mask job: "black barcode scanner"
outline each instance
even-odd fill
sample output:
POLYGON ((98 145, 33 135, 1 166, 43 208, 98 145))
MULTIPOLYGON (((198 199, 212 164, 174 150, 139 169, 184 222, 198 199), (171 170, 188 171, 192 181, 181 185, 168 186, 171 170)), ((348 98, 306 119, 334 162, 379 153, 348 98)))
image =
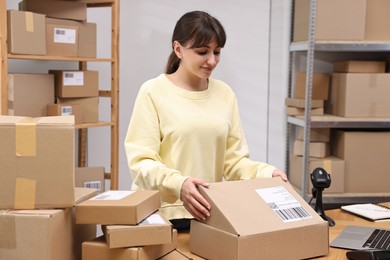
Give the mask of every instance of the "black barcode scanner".
POLYGON ((322 191, 326 188, 330 187, 331 181, 330 173, 329 175, 323 168, 320 167, 316 167, 310 175, 312 184, 313 186, 312 191, 313 197, 317 199, 316 200, 315 210, 324 220, 328 221, 329 225, 330 226, 334 226, 335 222, 329 217, 325 214, 323 206, 322 195, 322 191))

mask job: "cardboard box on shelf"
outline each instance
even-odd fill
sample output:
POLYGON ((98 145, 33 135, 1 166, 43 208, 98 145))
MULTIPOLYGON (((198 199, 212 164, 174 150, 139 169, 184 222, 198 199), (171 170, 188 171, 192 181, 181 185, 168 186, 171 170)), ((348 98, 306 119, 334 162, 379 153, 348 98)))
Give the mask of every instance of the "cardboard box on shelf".
MULTIPOLYGON (((290 107, 286 107, 286 114, 290 116, 304 116, 305 112, 305 110, 304 108, 290 107)), ((310 114, 313 116, 320 116, 324 115, 324 108, 322 107, 318 108, 312 108, 310 114)))
MULTIPOLYGON (((312 86, 312 99, 315 100, 327 100, 328 98, 330 78, 330 74, 324 73, 314 73, 313 75, 312 86)), ((293 97, 299 99, 305 99, 306 93, 306 73, 304 72, 297 72, 295 75, 295 82, 293 92, 293 97)))
POLYGON ((42 55, 46 55, 46 47, 45 24, 45 15, 13 10, 7 10, 7 19, 8 49, 8 53, 17 54, 42 55))
POLYGON ((83 123, 95 123, 99 121, 99 98, 97 97, 87 97, 85 98, 58 98, 56 99, 58 104, 63 105, 80 105, 82 109, 83 113, 83 123))
MULTIPOLYGON (((289 107, 304 108, 306 107, 306 103, 305 99, 290 98, 286 98, 285 101, 285 105, 289 107)), ((311 108, 319 108, 324 107, 324 100, 311 100, 311 108)))
POLYGON ((158 259, 163 256, 169 253, 177 248, 177 231, 173 229, 173 237, 172 242, 166 244, 154 245, 145 246, 139 247, 117 248, 113 249, 108 248, 103 235, 93 240, 87 241, 82 244, 82 260, 113 260, 111 259, 120 260, 141 260, 158 259))
MULTIPOLYGON (((81 259, 81 246, 84 241, 90 240, 96 237, 96 225, 75 225, 74 208, 67 208, 65 209, 47 209, 25 210, 0 210, 0 230, 2 231, 0 241, 0 253, 1 259, 18 259, 41 260, 77 260, 81 259)), ((81 190, 75 189, 75 199, 79 202, 96 194, 96 190, 90 189, 85 189, 81 190)))
POLYGON ((371 61, 351 60, 344 60, 340 61, 334 62, 333 67, 333 72, 352 73, 385 73, 386 71, 386 62, 384 61, 371 61))
POLYGON ((147 217, 159 209, 161 205, 159 192, 155 190, 139 190, 135 191, 125 190, 114 190, 110 191, 107 191, 95 197, 76 205, 76 222, 80 224, 100 224, 104 225, 117 224, 138 224, 147 217))
MULTIPOLYGON (((334 40, 357 41, 361 41, 365 39, 366 7, 366 0, 318 0, 316 9, 315 40, 334 40)), ((310 16, 310 0, 296 0, 294 7, 294 17, 293 42, 308 41, 308 35, 310 16)))
POLYGON ((75 124, 78 125, 83 123, 83 116, 82 109, 80 105, 72 105, 52 104, 48 104, 47 107, 47 116, 74 116, 75 120, 75 124))
POLYGON ((365 41, 390 41, 390 33, 387 25, 390 21, 390 18, 388 10, 390 10, 390 2, 386 0, 367 0, 366 14, 365 35, 365 41))
MULTIPOLYGON (((341 159, 333 156, 329 156, 321 159, 315 158, 309 158, 309 172, 308 174, 312 173, 315 168, 320 167, 326 170, 331 176, 331 183, 330 188, 324 189, 324 193, 344 193, 344 180, 345 162, 341 159)), ((300 189, 302 189, 303 156, 297 156, 293 155, 290 157, 289 170, 289 180, 291 184, 300 189)), ((308 192, 309 190, 311 193, 312 185, 309 175, 309 183, 308 192)))
POLYGON ((78 26, 74 25, 68 25, 63 22, 63 20, 58 19, 46 18, 46 54, 49 56, 53 56, 78 57, 78 48, 79 30, 78 26))
POLYGON ((94 188, 98 190, 100 192, 104 192, 105 190, 105 171, 104 167, 76 167, 75 172, 75 183, 76 187, 94 188))
POLYGON ((374 193, 389 192, 389 185, 390 177, 389 173, 390 167, 390 161, 388 157, 390 150, 390 131, 384 131, 374 130, 370 131, 352 130, 347 131, 337 130, 332 138, 331 146, 332 148, 332 154, 344 160, 345 162, 345 193, 374 193))
POLYGON ((47 115, 47 104, 54 102, 54 79, 53 75, 45 74, 22 74, 17 73, 13 74, 8 74, 8 115, 32 117, 41 117, 47 115))
POLYGON ((172 227, 171 223, 167 220, 158 212, 156 212, 149 216, 138 225, 111 225, 103 226, 103 231, 108 248, 120 248, 137 246, 141 246, 163 244, 172 243, 172 227))
POLYGON ((74 119, 72 116, 66 117, 42 117, 34 118, 10 116, 0 116, 0 147, 2 147, 0 154, 0 172, 5 174, 0 174, 0 208, 5 209, 26 209, 49 208, 61 208, 72 207, 74 203, 74 180, 75 158, 75 134, 74 119))
POLYGON ((39 0, 41 1, 35 0, 24 0, 19 3, 19 10, 28 11, 36 13, 44 14, 48 17, 63 19, 68 19, 82 21, 86 21, 87 17, 87 4, 79 1, 59 1, 55 0, 47 1, 39 0))
POLYGON ((304 259, 318 256, 327 255, 329 250, 328 225, 302 198, 299 194, 295 192, 292 186, 278 178, 267 178, 250 180, 211 183, 209 188, 199 187, 199 191, 211 204, 211 215, 204 223, 196 221, 191 221, 190 240, 190 248, 191 252, 208 259, 304 259), (284 215, 288 211, 294 214, 284 215))
POLYGON ((56 97, 66 98, 89 97, 98 97, 99 93, 98 71, 89 71, 67 70, 49 70, 49 73, 54 75, 55 89, 55 93, 56 97))
MULTIPOLYGON (((310 128, 310 142, 329 142, 330 140, 330 128, 310 128)), ((296 126, 295 129, 295 139, 298 140, 303 140, 304 138, 304 128, 299 126, 296 126)))
MULTIPOLYGON (((310 157, 319 158, 324 158, 330 155, 330 150, 329 143, 327 142, 310 142, 309 145, 309 155, 310 157)), ((295 140, 294 143, 293 154, 298 156, 302 156, 304 151, 304 141, 300 140, 295 140)))
POLYGON ((335 115, 343 117, 373 117, 377 118, 386 117, 390 117, 390 104, 387 98, 390 94, 390 74, 386 73, 334 73, 332 76, 332 82, 330 92, 330 97, 326 105, 326 112, 335 115))

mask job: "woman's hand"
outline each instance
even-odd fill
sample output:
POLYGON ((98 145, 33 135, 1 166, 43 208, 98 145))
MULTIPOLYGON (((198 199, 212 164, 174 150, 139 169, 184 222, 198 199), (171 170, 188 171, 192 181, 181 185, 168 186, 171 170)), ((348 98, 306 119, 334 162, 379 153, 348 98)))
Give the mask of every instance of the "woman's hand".
POLYGON ((196 218, 197 220, 201 220, 205 221, 210 215, 210 205, 207 201, 199 192, 197 188, 200 185, 207 188, 209 187, 209 184, 204 181, 200 179, 189 177, 183 184, 181 188, 181 198, 180 198, 183 202, 184 206, 190 214, 196 218))
POLYGON ((288 180, 287 175, 283 172, 277 169, 273 172, 272 178, 273 177, 280 177, 283 181, 287 182, 288 180))

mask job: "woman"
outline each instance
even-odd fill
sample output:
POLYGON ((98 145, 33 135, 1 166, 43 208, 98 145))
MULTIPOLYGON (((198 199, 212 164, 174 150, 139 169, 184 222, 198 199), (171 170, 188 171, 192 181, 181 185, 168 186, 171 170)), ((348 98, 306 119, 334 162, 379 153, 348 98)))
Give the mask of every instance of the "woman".
POLYGON ((223 27, 217 19, 202 11, 195 11, 184 14, 177 22, 172 37, 172 52, 168 60, 165 73, 144 83, 138 93, 125 142, 126 151, 133 182, 133 189, 151 189, 160 191, 162 202, 161 213, 171 221, 177 230, 188 229, 191 217, 202 221, 210 216, 210 205, 198 191, 196 186, 208 187, 208 183, 220 181, 269 177, 280 177, 287 182, 287 175, 273 166, 264 163, 251 161, 245 137, 241 126, 236 97, 230 87, 223 82, 209 77, 220 61, 220 53, 226 42, 226 35, 223 27))

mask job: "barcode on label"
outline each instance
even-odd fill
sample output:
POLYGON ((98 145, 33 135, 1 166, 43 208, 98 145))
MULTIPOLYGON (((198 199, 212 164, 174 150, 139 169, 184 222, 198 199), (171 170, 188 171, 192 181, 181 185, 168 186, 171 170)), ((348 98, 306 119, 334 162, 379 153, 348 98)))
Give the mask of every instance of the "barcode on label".
POLYGON ((67 115, 71 115, 72 113, 72 107, 70 106, 62 106, 61 109, 61 114, 62 116, 67 115))
MULTIPOLYGON (((302 207, 293 207, 295 208, 277 209, 274 208, 274 212, 285 222, 292 221, 308 219, 312 218, 311 217, 311 215, 302 207)), ((271 208, 273 207, 270 204, 271 208)))
POLYGON ((99 181, 87 181, 89 182, 84 182, 84 185, 82 185, 86 188, 91 188, 98 189, 100 192, 101 188, 101 182, 99 181))
POLYGON ((66 78, 74 78, 74 73, 66 72, 64 74, 65 79, 66 78))
POLYGON ((58 35, 65 35, 66 31, 64 30, 59 29, 55 29, 55 34, 58 35))

